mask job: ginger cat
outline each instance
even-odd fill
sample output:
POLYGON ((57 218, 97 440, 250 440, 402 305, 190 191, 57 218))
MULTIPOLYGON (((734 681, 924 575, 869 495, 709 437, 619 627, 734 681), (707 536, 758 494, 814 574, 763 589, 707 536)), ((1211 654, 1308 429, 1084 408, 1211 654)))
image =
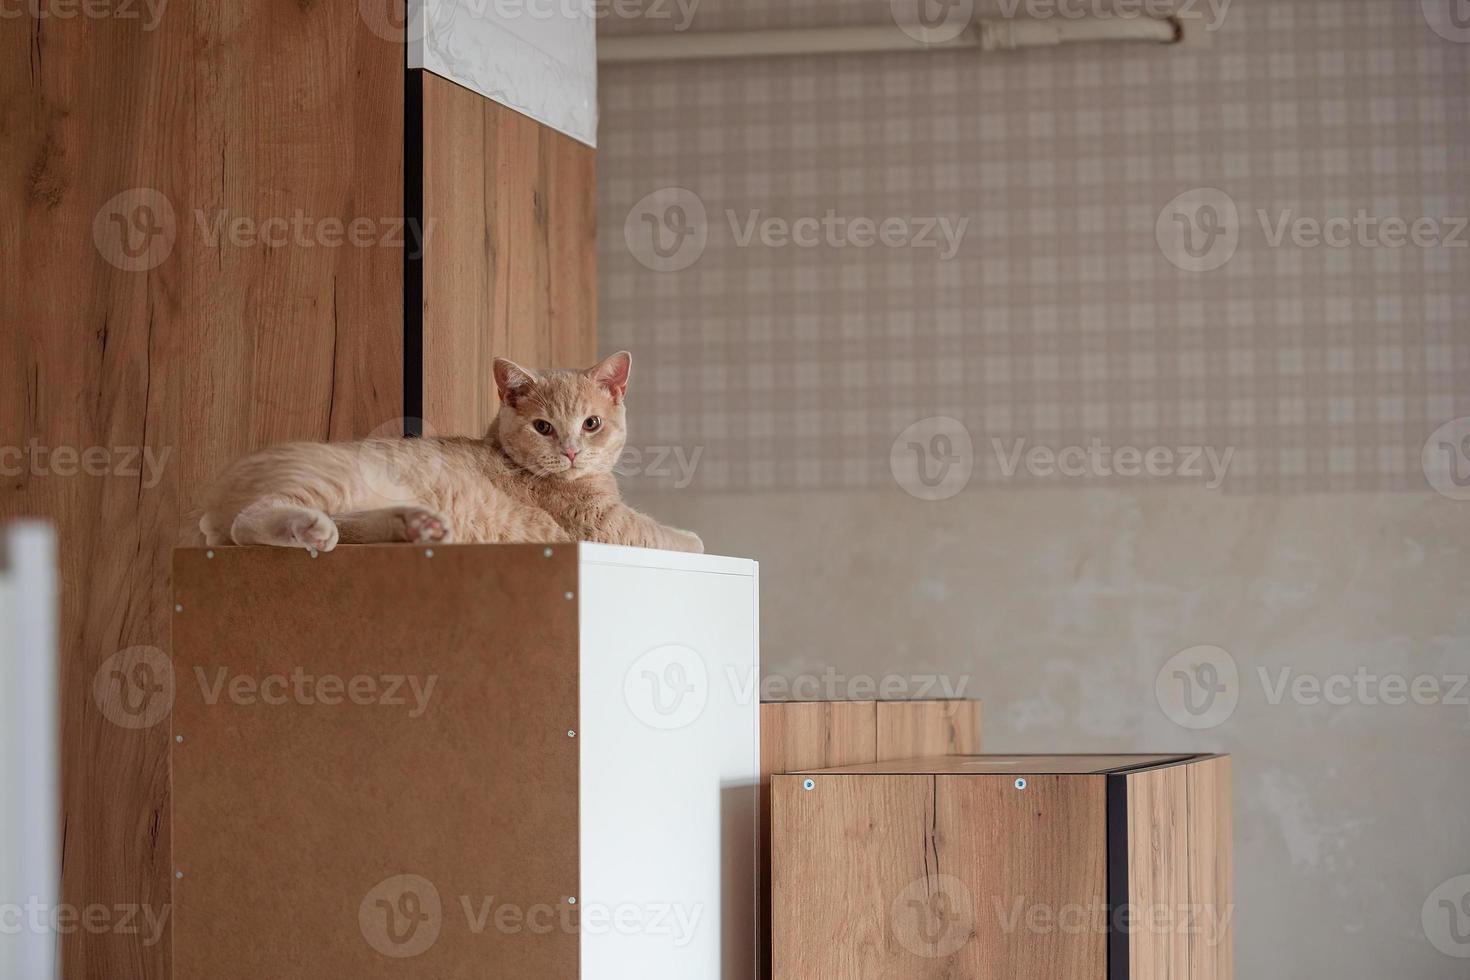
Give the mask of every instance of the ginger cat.
POLYGON ((231 465, 207 492, 199 527, 208 545, 268 545, 328 551, 342 543, 419 542, 469 542, 490 543, 590 541, 702 553, 702 540, 692 532, 664 526, 622 502, 613 470, 626 441, 624 400, 632 359, 624 350, 585 370, 530 371, 504 358, 495 358, 493 371, 502 407, 484 438, 373 439, 349 443, 288 443, 243 458, 231 465))

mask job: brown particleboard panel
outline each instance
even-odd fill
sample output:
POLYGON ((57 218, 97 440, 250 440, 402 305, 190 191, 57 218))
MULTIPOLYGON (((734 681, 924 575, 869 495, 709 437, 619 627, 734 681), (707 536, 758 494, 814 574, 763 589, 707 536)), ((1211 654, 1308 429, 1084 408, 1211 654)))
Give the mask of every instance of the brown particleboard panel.
POLYGON ((925 700, 921 701, 881 701, 876 704, 877 747, 875 761, 939 755, 974 755, 981 752, 981 702, 977 700, 925 700))
MULTIPOLYGON (((167 4, 156 22, 142 4, 134 17, 35 17, 29 4, 0 19, 0 264, 10 285, 0 295, 0 446, 106 450, 108 463, 95 475, 43 466, 0 478, 0 517, 39 516, 55 522, 60 540, 63 899, 70 907, 132 907, 166 915, 170 897, 167 723, 125 728, 106 713, 128 692, 107 687, 106 661, 121 650, 141 646, 168 651, 170 551, 201 484, 239 453, 275 440, 363 435, 401 411, 401 248, 211 246, 198 231, 222 212, 256 221, 294 216, 391 219, 402 214, 402 47, 372 33, 355 4, 241 3, 167 4), (173 241, 158 237, 161 260, 153 269, 127 270, 109 262, 94 240, 94 223, 115 234, 113 216, 145 218, 126 197, 121 211, 103 208, 118 195, 138 188, 156 190, 171 206, 173 241), (137 466, 143 446, 160 468, 137 466)), ((137 931, 75 929, 60 937, 66 978, 160 980, 169 976, 169 944, 137 931)))
POLYGON ((887 775, 883 776, 773 776, 774 980, 834 977, 942 980, 958 977, 1004 977, 1010 980, 1106 977, 1106 932, 1097 929, 1078 935, 1041 935, 1026 926, 1029 909, 1103 908, 1107 899, 1106 785, 1104 776, 1038 776, 1021 792, 1004 776, 887 775))
POLYGON ((423 75, 423 212, 429 234, 423 262, 423 333, 424 415, 427 426, 441 433, 482 435, 498 407, 490 367, 493 356, 507 356, 533 368, 590 366, 596 358, 596 265, 595 150, 530 118, 427 71, 423 75))
POLYGON ((1130 935, 1130 977, 1134 980, 1172 980, 1183 976, 1195 980, 1229 980, 1233 975, 1233 882, 1231 832, 1230 758, 1221 756, 1188 765, 1158 769, 1127 775, 1129 857, 1129 901, 1137 911, 1167 915, 1161 927, 1135 928, 1130 935))
POLYGON ((578 606, 564 597, 578 588, 575 548, 546 557, 541 546, 435 546, 346 546, 315 559, 297 550, 237 548, 177 551, 174 644, 177 683, 173 747, 174 861, 185 876, 175 886, 175 977, 179 980, 249 980, 285 976, 481 980, 487 968, 506 977, 576 977, 580 947, 573 931, 505 931, 479 918, 490 905, 561 910, 579 888, 578 743, 566 734, 578 717, 578 606), (324 703, 315 684, 281 698, 277 677, 293 678, 298 670, 350 691, 357 678, 376 678, 375 696, 335 705, 324 703), (383 881, 415 874, 421 933, 387 911, 411 912, 398 885, 383 881), (237 677, 253 678, 276 703, 252 703, 229 693, 237 677), (375 703, 399 676, 418 679, 404 705, 375 703), (381 953, 413 949, 437 928, 437 936, 410 959, 381 953))

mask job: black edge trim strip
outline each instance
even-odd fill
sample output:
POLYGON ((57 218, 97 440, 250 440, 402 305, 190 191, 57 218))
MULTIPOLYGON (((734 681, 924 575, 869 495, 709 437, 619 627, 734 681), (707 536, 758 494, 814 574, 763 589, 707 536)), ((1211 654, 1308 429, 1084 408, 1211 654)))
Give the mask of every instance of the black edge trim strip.
POLYGON ((1125 773, 1108 774, 1106 783, 1107 893, 1107 973, 1109 980, 1130 980, 1130 932, 1128 818, 1128 778, 1125 773))
POLYGON ((405 235, 403 278, 403 409, 405 437, 420 437, 423 433, 424 382, 423 377, 423 250, 428 235, 424 234, 423 150, 423 69, 405 69, 403 162, 405 235))

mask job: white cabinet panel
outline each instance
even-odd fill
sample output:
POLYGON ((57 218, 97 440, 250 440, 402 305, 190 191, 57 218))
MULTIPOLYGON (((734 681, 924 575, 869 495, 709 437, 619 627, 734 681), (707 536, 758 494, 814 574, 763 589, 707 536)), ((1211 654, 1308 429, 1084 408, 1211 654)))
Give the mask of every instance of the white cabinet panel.
POLYGON ((595 21, 590 0, 410 0, 407 28, 408 68, 424 68, 514 109, 587 144, 595 146, 597 117, 595 21))
POLYGON ((581 960, 583 980, 639 980, 753 977, 755 960, 759 750, 757 566, 751 561, 583 544, 581 548, 580 657, 581 960))
POLYGON ((25 522, 0 527, 0 671, 6 680, 0 686, 0 904, 13 912, 0 926, 0 977, 48 980, 57 975, 58 935, 50 929, 29 927, 36 912, 44 922, 59 909, 60 858, 57 819, 59 808, 58 698, 56 549, 52 529, 37 522, 25 522))

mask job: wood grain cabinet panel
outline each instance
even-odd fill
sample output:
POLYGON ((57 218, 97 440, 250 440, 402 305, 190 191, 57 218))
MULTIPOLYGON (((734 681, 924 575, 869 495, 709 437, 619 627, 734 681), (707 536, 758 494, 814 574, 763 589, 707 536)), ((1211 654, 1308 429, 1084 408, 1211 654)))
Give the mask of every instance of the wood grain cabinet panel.
POLYGON ((771 897, 770 804, 769 782, 772 775, 809 769, 837 767, 926 754, 975 754, 981 750, 981 702, 966 700, 919 700, 913 701, 860 701, 768 702, 761 705, 761 824, 762 976, 770 976, 771 897))
POLYGON ((0 447, 23 449, 23 465, 0 476, 0 518, 42 516, 57 526, 61 583, 62 899, 69 908, 131 908, 162 921, 163 929, 67 929, 59 939, 66 978, 165 980, 170 976, 171 887, 167 720, 156 711, 155 685, 130 689, 115 657, 142 657, 167 672, 170 617, 170 554, 201 485, 236 455, 274 441, 355 437, 402 417, 402 241, 403 50, 369 30, 355 3, 232 2, 134 7, 136 17, 59 16, 51 4, 17 6, 0 19, 0 263, 8 284, 0 293, 0 447), (371 244, 359 248, 332 237, 333 226, 359 218, 372 223, 371 244), (303 242, 290 229, 300 214, 303 242))
POLYGON ((805 769, 838 766, 871 760, 875 754, 877 735, 875 703, 871 701, 833 701, 829 702, 771 702, 762 704, 760 709, 761 737, 760 755, 761 789, 761 977, 770 976, 771 894, 771 855, 770 851, 771 807, 769 784, 772 775, 805 769))
POLYGON ((423 417, 429 430, 450 434, 483 434, 498 407, 490 367, 493 356, 507 356, 530 367, 586 367, 596 359, 595 322, 596 298, 595 149, 442 78, 425 72, 422 77, 423 123, 423 223, 428 232, 422 263, 423 417))
POLYGON ((981 752, 981 719, 982 703, 977 700, 919 700, 915 701, 882 701, 875 703, 877 748, 873 761, 943 755, 972 755, 981 752))
POLYGON ((772 976, 777 980, 921 980, 957 977, 1002 980, 1230 980, 1232 899, 1228 758, 1212 756, 1073 756, 953 756, 863 764, 772 776, 772 976))
POLYGON ((1230 758, 1222 755, 1190 764, 1127 774, 1128 901, 1140 918, 1136 929, 1150 932, 1149 941, 1131 944, 1130 980, 1229 980, 1233 975, 1233 899, 1230 758), (1156 916, 1178 927, 1153 930, 1149 922, 1156 916))

